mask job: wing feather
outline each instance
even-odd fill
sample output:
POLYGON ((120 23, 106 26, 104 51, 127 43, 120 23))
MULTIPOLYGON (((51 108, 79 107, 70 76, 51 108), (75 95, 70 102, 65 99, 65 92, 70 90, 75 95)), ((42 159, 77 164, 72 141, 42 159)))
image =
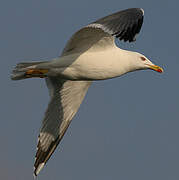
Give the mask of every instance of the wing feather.
POLYGON ((90 49, 91 51, 99 50, 101 47, 103 51, 105 47, 108 48, 114 46, 115 46, 114 37, 118 38, 120 40, 128 41, 130 42, 135 41, 136 35, 139 33, 143 23, 144 12, 142 9, 138 8, 130 8, 132 9, 127 9, 110 15, 100 19, 84 27, 75 33, 67 43, 67 44, 62 53, 62 57, 63 56, 74 53, 82 53, 90 49))
POLYGON ((80 105, 83 100, 88 89, 91 83, 90 81, 72 81, 60 80, 56 78, 47 78, 46 80, 49 91, 51 98, 51 99, 46 112, 43 120, 42 125, 38 139, 37 151, 34 166, 34 175, 37 176, 37 175, 46 163, 53 153, 60 141, 64 135, 73 117, 76 113, 77 112, 80 105))
POLYGON ((100 24, 103 30, 111 35, 114 35, 121 40, 128 41, 130 42, 135 41, 135 35, 139 33, 142 25, 143 23, 144 12, 143 9, 137 8, 130 8, 110 15, 105 17, 98 20, 93 23, 89 24, 88 27, 99 27, 100 24), (131 28, 134 26, 138 26, 137 27, 136 29, 131 28), (123 32, 122 35, 121 37, 121 32, 123 32), (129 34, 133 34, 132 36, 129 34))

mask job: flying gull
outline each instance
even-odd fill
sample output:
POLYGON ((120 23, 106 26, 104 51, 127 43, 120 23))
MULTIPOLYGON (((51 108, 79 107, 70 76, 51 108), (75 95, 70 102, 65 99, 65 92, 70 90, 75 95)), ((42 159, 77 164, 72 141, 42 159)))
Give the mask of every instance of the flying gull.
POLYGON ((118 77, 129 72, 138 70, 151 69, 158 72, 163 72, 162 68, 153 64, 150 60, 140 53, 124 50, 117 47, 115 43, 115 38, 126 41, 133 42, 136 36, 140 31, 143 22, 144 10, 139 8, 131 8, 113 14, 100 19, 84 27, 75 33, 68 42, 61 55, 61 56, 48 61, 26 62, 17 64, 11 75, 11 80, 18 80, 35 77, 45 78, 48 89, 51 98, 43 120, 39 135, 34 167, 34 175, 37 176, 40 171, 44 166, 55 150, 65 133, 72 119, 78 110, 91 83, 96 80, 103 80, 118 77))

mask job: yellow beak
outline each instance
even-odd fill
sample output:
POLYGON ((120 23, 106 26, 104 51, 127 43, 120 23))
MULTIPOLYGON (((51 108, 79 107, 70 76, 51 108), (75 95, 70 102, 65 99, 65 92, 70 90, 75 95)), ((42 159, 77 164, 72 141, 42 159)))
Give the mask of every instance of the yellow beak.
POLYGON ((160 73, 162 73, 164 70, 160 67, 156 65, 149 65, 149 68, 160 73))

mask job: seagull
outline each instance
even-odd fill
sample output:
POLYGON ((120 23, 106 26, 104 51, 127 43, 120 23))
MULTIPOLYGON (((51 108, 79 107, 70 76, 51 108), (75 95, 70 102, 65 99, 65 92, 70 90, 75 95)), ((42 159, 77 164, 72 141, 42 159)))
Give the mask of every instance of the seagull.
POLYGON ((102 18, 82 28, 73 35, 66 45, 60 57, 49 60, 32 62, 24 62, 17 64, 12 72, 11 77, 12 80, 18 80, 37 77, 38 78, 44 78, 49 90, 49 94, 51 98, 43 120, 38 139, 37 149, 34 166, 34 174, 36 177, 52 155, 65 133, 84 98, 87 91, 93 81, 104 80, 114 78, 132 71, 150 69, 159 72, 163 72, 162 68, 153 64, 150 60, 140 53, 124 50, 116 46, 115 42, 115 38, 121 40, 131 42, 136 41, 136 36, 140 31, 143 22, 144 14, 144 10, 140 8, 132 8, 120 11, 102 18))

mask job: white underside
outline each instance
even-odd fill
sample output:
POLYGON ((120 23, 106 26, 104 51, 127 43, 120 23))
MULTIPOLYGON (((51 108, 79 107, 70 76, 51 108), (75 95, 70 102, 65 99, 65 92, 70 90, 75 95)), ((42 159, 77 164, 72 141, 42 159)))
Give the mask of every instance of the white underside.
POLYGON ((120 76, 125 73, 131 71, 131 66, 129 66, 129 61, 126 59, 130 59, 125 51, 120 49, 116 47, 111 47, 113 48, 109 48, 104 51, 86 51, 85 53, 79 54, 71 54, 73 55, 64 56, 54 60, 54 61, 52 65, 53 66, 59 71, 54 73, 59 73, 59 75, 62 75, 70 79, 81 80, 99 80, 108 79, 120 76))

